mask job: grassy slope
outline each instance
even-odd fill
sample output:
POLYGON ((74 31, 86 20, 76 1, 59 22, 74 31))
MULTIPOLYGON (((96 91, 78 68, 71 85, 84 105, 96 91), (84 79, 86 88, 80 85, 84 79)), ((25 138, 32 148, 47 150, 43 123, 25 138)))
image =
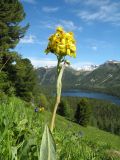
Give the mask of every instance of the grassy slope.
MULTIPOLYGON (((37 158, 39 154, 40 140, 41 142, 42 135, 44 128, 44 124, 49 122, 51 115, 50 113, 46 111, 42 113, 35 113, 33 108, 29 106, 25 108, 25 104, 20 100, 15 98, 11 98, 5 105, 5 103, 0 105, 0 116, 1 114, 0 121, 0 145, 0 152, 0 157, 6 157, 5 160, 10 159, 11 156, 14 156, 14 152, 17 145, 18 151, 17 150, 18 158, 19 159, 29 159, 33 158, 33 160, 37 158), (29 153, 28 155, 28 151, 29 149, 29 153)), ((91 160, 92 158, 97 157, 98 153, 101 154, 102 150, 110 148, 114 150, 120 151, 120 137, 100 130, 90 126, 86 128, 78 125, 67 120, 60 116, 57 116, 56 123, 56 128, 53 134, 57 145, 57 152, 60 159, 60 160, 64 160, 66 155, 68 160, 80 160, 79 156, 85 157, 82 159, 87 159, 87 158, 91 160)), ((96 158, 96 160, 99 160, 99 158, 96 158)))
POLYGON ((112 134, 108 132, 103 131, 96 128, 90 126, 86 127, 81 127, 83 126, 78 125, 75 123, 70 122, 63 118, 64 117, 57 116, 56 126, 58 125, 57 129, 58 128, 67 128, 67 126, 70 126, 69 129, 70 130, 74 133, 77 133, 82 132, 84 137, 94 142, 101 143, 105 143, 110 145, 114 148, 120 150, 120 136, 117 136, 112 134))

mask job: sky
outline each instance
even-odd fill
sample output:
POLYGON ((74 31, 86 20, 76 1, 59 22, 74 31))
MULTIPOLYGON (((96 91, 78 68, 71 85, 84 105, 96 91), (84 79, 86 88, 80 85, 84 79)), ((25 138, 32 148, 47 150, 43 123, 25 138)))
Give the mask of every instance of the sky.
POLYGON ((90 64, 98 65, 103 63, 108 60, 120 60, 120 0, 19 0, 23 5, 25 13, 26 13, 26 17, 21 24, 23 26, 29 22, 30 26, 26 33, 24 38, 21 39, 19 44, 17 45, 16 50, 25 58, 29 58, 35 67, 46 66, 53 66, 57 63, 55 55, 50 52, 47 56, 44 52, 47 46, 49 36, 54 33, 57 26, 62 26, 67 32, 71 31, 74 32, 75 37, 76 41, 77 50, 77 54, 76 58, 66 57, 71 62, 71 66, 77 69, 82 66, 87 65, 92 65, 90 64))

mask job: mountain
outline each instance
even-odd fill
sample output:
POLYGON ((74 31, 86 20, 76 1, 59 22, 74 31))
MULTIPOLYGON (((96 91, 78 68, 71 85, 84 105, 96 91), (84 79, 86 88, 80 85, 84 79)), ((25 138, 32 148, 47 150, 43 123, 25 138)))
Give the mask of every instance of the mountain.
POLYGON ((80 67, 76 70, 90 71, 92 71, 98 67, 98 65, 84 65, 80 67))
MULTIPOLYGON (((64 73, 63 72, 63 76, 62 80, 64 81, 63 86, 64 89, 71 89, 75 88, 75 86, 76 82, 79 77, 81 78, 88 74, 89 72, 90 74, 90 71, 76 70, 71 67, 66 67, 64 73)), ((37 69, 37 73, 39 78, 40 84, 41 85, 47 87, 55 88, 56 80, 57 80, 57 76, 56 67, 47 68, 41 67, 37 69)))
MULTIPOLYGON (((116 61, 112 61, 110 60, 101 65, 95 69, 91 71, 90 69, 90 71, 82 69, 80 70, 76 70, 70 67, 66 67, 66 68, 63 75, 63 89, 82 89, 96 91, 104 92, 112 94, 120 97, 120 62, 116 61)), ((40 67, 42 68, 38 68, 37 71, 39 78, 40 84, 43 86, 47 86, 54 87, 55 89, 56 79, 56 67, 50 68, 46 68, 40 67)))
POLYGON ((120 63, 118 63, 114 61, 107 61, 107 62, 101 65, 96 69, 91 72, 87 75, 83 77, 81 78, 83 79, 77 79, 77 84, 78 84, 77 88, 82 89, 80 88, 85 89, 100 91, 105 92, 118 96, 120 96, 120 63))

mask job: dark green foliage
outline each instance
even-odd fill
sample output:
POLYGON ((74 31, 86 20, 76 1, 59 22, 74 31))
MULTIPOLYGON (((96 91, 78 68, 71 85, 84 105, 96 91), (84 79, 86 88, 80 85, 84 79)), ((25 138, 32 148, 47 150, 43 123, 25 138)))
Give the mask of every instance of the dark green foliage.
POLYGON ((107 131, 113 133, 120 135, 120 107, 118 106, 112 105, 102 106, 98 105, 100 106, 95 106, 93 109, 93 114, 92 112, 93 116, 91 117, 94 117, 91 123, 93 126, 94 122, 96 122, 96 126, 99 128, 107 131))
MULTIPOLYGON (((115 134, 120 135, 120 106, 115 105, 117 104, 111 104, 113 103, 103 100, 93 99, 85 98, 87 101, 88 106, 90 112, 89 125, 96 127, 101 129, 115 134)), ((82 98, 76 97, 62 97, 62 101, 66 103, 67 103, 67 108, 66 106, 67 112, 66 111, 67 115, 66 114, 65 118, 71 120, 69 121, 74 121, 75 119, 75 115, 77 108, 77 106, 82 98)), ((48 95, 47 96, 47 100, 49 105, 48 107, 49 111, 53 112, 53 108, 55 103, 55 97, 48 95)), ((47 94, 47 91, 44 91, 45 95, 47 94)), ((59 107, 57 113, 59 114, 59 107)))
POLYGON ((65 99, 61 100, 60 104, 59 105, 57 110, 57 114, 58 114, 65 117, 70 120, 72 120, 72 115, 73 111, 70 106, 70 105, 67 100, 63 100, 65 99))
POLYGON ((90 116, 90 112, 91 114, 89 105, 86 99, 84 98, 82 98, 78 104, 77 107, 75 114, 75 121, 78 123, 83 126, 87 126, 89 122, 90 116))
POLYGON ((9 89, 10 83, 10 81, 9 83, 7 73, 3 72, 0 72, 0 91, 7 92, 8 87, 9 89))
POLYGON ((15 55, 13 59, 12 57, 11 59, 5 66, 0 73, 0 90, 1 92, 5 92, 6 94, 11 95, 16 94, 14 95, 18 96, 27 101, 31 101, 33 99, 34 95, 36 95, 39 90, 39 89, 36 72, 31 63, 29 59, 23 59, 19 56, 17 54, 13 54, 15 55), (14 61, 15 63, 15 64, 13 63, 14 61))
POLYGON ((0 3, 0 92, 3 92, 9 95, 11 95, 15 94, 15 95, 20 97, 27 101, 31 101, 39 88, 37 84, 38 84, 36 72, 33 67, 29 59, 24 59, 15 52, 13 50, 18 43, 21 37, 22 38, 23 37, 28 27, 28 24, 24 27, 20 25, 20 23, 25 17, 25 13, 22 5, 19 0, 1 0, 0 3))
POLYGON ((16 90, 16 95, 23 98, 25 100, 30 101, 33 97, 35 93, 34 94, 35 87, 37 84, 37 77, 34 69, 29 59, 19 59, 15 66, 14 71, 15 72, 10 74, 13 76, 12 78, 14 85, 14 86, 16 90))
POLYGON ((62 116, 66 116, 66 110, 64 102, 65 101, 61 101, 59 104, 58 108, 57 113, 62 116))
POLYGON ((1 69, 0 67, 0 92, 5 92, 5 93, 10 95, 13 94, 14 94, 14 89, 12 85, 12 79, 11 79, 13 75, 12 75, 14 71, 14 67, 13 62, 17 59, 18 55, 14 52, 10 53, 9 52, 5 54, 0 57, 1 58, 0 65, 1 69))
POLYGON ((13 49, 17 44, 19 41, 21 37, 23 37, 26 30, 28 26, 22 27, 18 24, 25 18, 25 15, 22 4, 18 1, 20 0, 1 0, 0 3, 0 54, 5 54, 3 53, 9 50, 9 49, 13 49))
POLYGON ((4 103, 6 103, 8 98, 6 94, 3 93, 5 92, 0 92, 0 105, 4 103))
POLYGON ((13 62, 16 62, 19 57, 17 53, 12 51, 11 49, 14 49, 21 37, 23 37, 25 32, 28 27, 28 25, 24 27, 20 26, 20 24, 19 23, 24 19, 25 15, 22 5, 18 0, 1 0, 0 3, 0 77, 1 75, 0 82, 0 92, 4 92, 7 94, 14 94, 14 90, 15 90, 13 85, 14 67, 13 62))
MULTIPOLYGON (((86 98, 87 100, 88 105, 89 103, 90 108, 90 112, 91 112, 90 116, 90 120, 89 124, 92 126, 94 126, 101 129, 115 134, 120 135, 120 106, 118 106, 115 104, 113 104, 104 100, 91 99, 87 98, 86 98)), ((72 113, 71 114, 76 112, 77 108, 77 103, 78 105, 81 98, 75 97, 65 97, 63 98, 70 103, 69 107, 73 109, 72 113)))

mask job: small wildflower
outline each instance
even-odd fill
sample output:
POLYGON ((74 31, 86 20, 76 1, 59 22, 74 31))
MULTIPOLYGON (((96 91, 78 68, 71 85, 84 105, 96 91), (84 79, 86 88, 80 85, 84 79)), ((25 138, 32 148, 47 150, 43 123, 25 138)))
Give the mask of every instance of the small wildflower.
POLYGON ((34 111, 37 112, 39 111, 38 108, 35 108, 34 111))
POLYGON ((44 107, 40 107, 39 111, 42 112, 44 111, 44 107))

